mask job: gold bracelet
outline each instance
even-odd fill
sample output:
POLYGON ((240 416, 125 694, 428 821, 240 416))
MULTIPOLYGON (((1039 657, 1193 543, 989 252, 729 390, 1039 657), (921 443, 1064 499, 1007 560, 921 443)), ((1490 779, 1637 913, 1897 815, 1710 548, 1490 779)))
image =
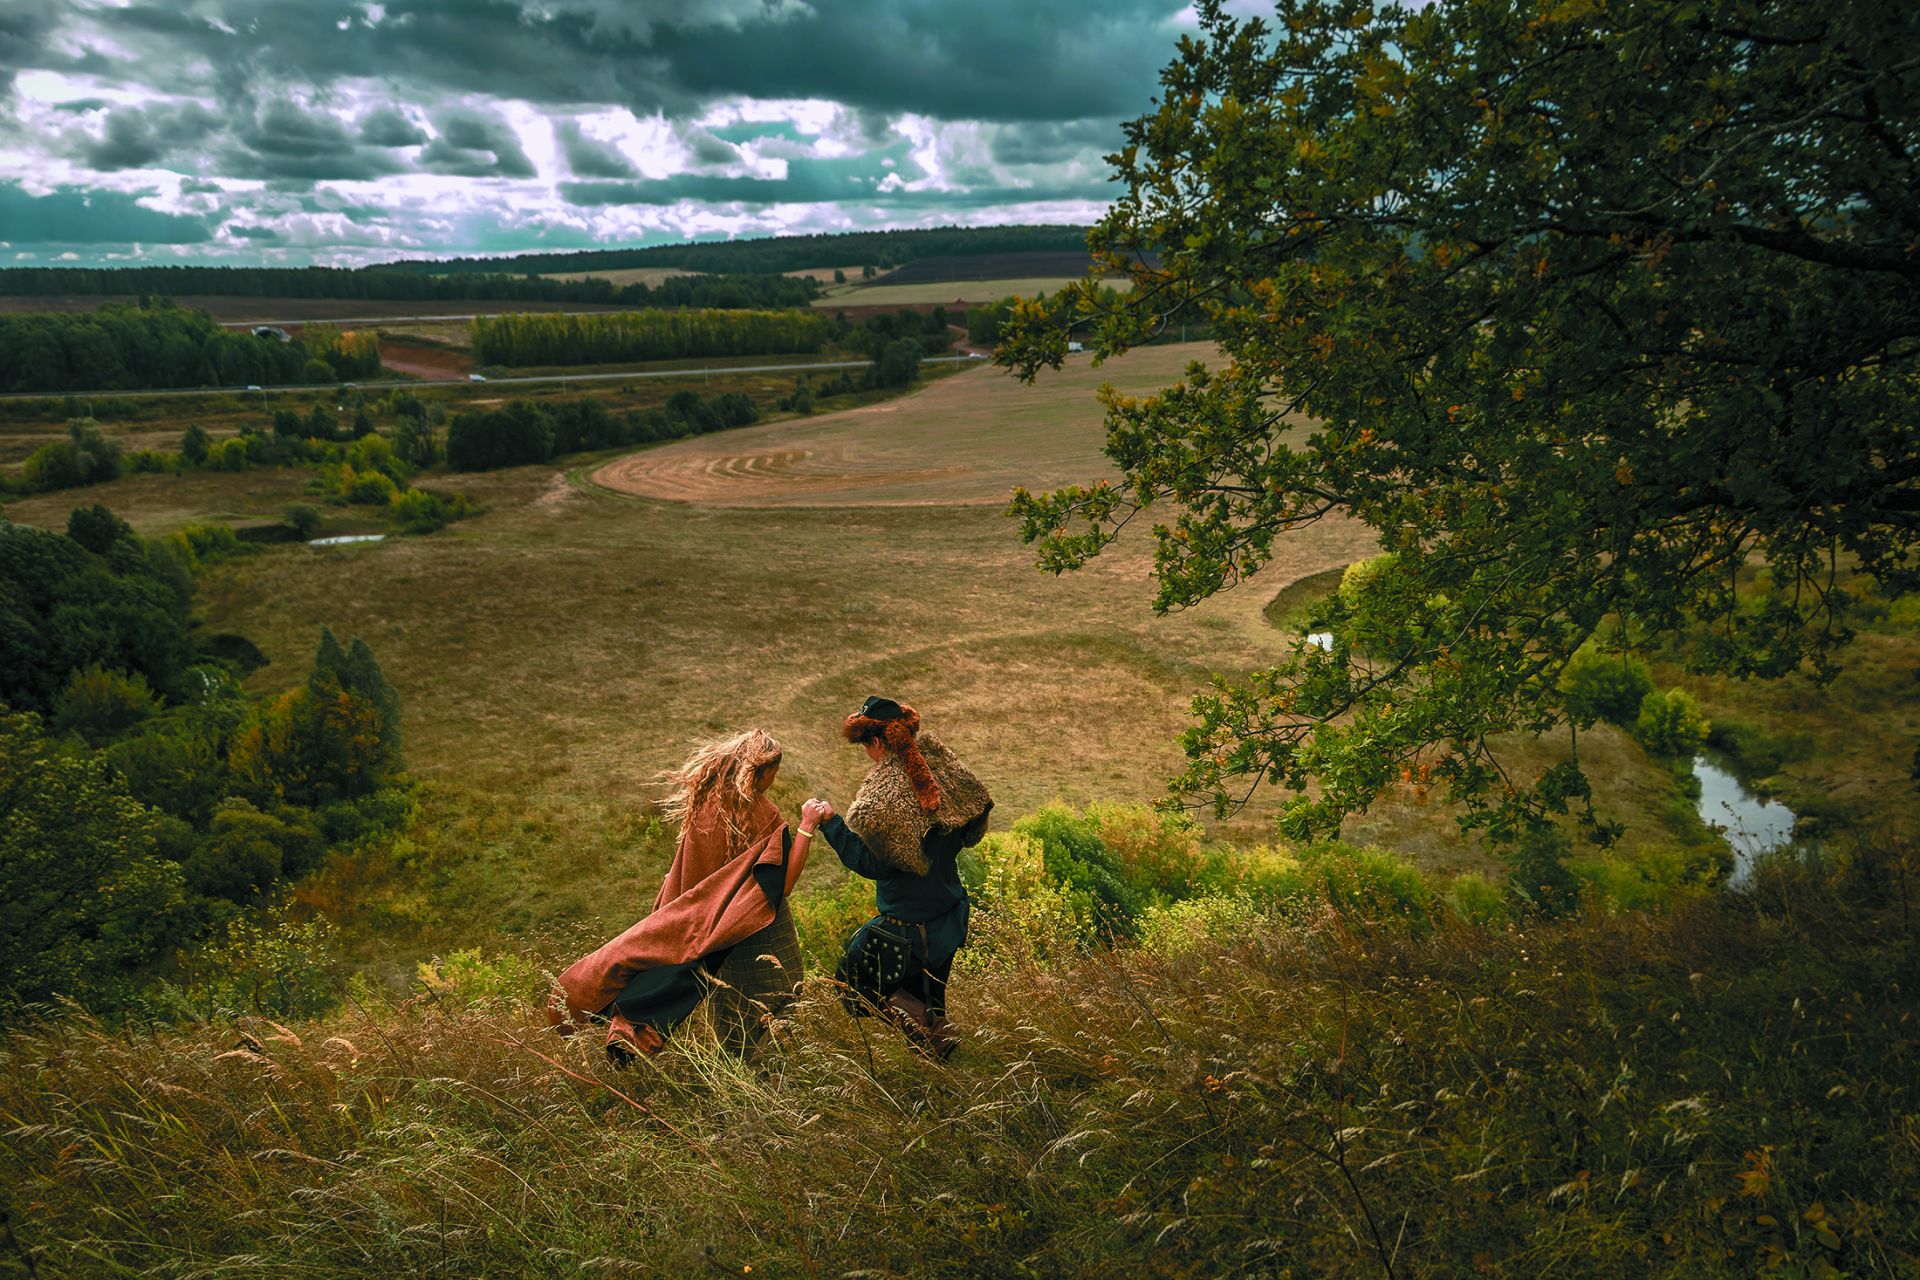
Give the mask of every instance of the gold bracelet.
POLYGON ((798 832, 799 836, 804 837, 810 840, 817 834, 817 830, 812 832, 802 828, 798 832))

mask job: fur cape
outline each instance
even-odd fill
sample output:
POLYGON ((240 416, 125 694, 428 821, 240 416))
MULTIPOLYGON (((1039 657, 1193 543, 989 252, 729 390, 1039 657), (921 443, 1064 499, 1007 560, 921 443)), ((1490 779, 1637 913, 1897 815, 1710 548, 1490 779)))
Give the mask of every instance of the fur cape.
POLYGON ((898 752, 889 751, 871 770, 844 818, 847 825, 881 860, 918 876, 930 870, 921 843, 935 825, 951 830, 969 829, 965 845, 975 844, 983 833, 993 802, 984 785, 933 734, 921 732, 915 740, 924 763, 938 787, 938 808, 925 808, 907 766, 898 752))

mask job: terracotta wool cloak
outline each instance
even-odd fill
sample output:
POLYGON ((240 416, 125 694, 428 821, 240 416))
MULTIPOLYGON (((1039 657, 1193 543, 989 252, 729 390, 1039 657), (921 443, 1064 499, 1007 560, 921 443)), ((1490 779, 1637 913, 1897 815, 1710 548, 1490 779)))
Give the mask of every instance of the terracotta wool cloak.
POLYGON ((549 1020, 570 1030, 599 1014, 610 1018, 608 1043, 638 1046, 637 1025, 647 1024, 664 1034, 691 1009, 704 989, 700 962, 723 952, 773 923, 778 908, 796 881, 800 868, 791 858, 788 828, 776 806, 763 795, 737 829, 731 830, 716 804, 704 806, 684 822, 678 849, 659 891, 652 911, 631 927, 560 974, 549 1010, 549 1020))

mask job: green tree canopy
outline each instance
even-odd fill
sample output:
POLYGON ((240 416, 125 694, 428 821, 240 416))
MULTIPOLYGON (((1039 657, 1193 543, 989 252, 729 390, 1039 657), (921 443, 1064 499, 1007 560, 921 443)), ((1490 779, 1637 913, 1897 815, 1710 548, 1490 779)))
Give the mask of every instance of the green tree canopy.
POLYGON ((0 1017, 17 1004, 67 996, 101 1010, 125 997, 136 970, 182 937, 186 928, 180 867, 156 854, 157 815, 128 796, 124 785, 96 755, 49 739, 31 714, 0 714, 0 823, 0 1017))
POLYGON ((1776 0, 1443 0, 1421 8, 1350 0, 1281 0, 1273 24, 1228 18, 1210 1, 1115 160, 1124 193, 1089 238, 1099 260, 1134 277, 1130 294, 1102 297, 1090 278, 1065 294, 1065 322, 1031 303, 1017 310, 999 359, 1026 376, 1059 361, 1077 331, 1104 357, 1151 339, 1191 315, 1209 323, 1224 358, 1153 397, 1106 399, 1115 479, 1014 501, 1046 569, 1079 567, 1140 512, 1155 525, 1160 610, 1190 605, 1257 572, 1286 536, 1339 513, 1378 529, 1393 578, 1369 586, 1374 621, 1388 608, 1403 625, 1354 649, 1337 601, 1331 653, 1300 644, 1286 662, 1198 699, 1179 790, 1227 807, 1264 779, 1298 791, 1284 824, 1296 836, 1334 827, 1412 761, 1428 757, 1474 820, 1512 837, 1587 792, 1570 764, 1532 778, 1507 775, 1488 737, 1563 723, 1562 667, 1589 636, 1628 646, 1677 639, 1699 669, 1747 676, 1828 675, 1847 634, 1835 568, 1857 567, 1898 591, 1920 587, 1916 353, 1920 353, 1919 10, 1849 0, 1809 7, 1776 0), (1762 587, 1743 587, 1741 568, 1767 566, 1762 587))

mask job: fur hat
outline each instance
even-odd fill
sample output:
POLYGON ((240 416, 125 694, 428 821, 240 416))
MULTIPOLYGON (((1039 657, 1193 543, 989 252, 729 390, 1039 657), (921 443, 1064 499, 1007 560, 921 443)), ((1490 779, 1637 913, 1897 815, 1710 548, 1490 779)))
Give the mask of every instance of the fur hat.
MULTIPOLYGON (((964 844, 974 845, 986 830, 986 818, 994 804, 984 785, 931 732, 907 738, 936 798, 931 806, 926 803, 927 791, 917 785, 905 754, 889 749, 870 772, 844 818, 847 825, 881 859, 911 873, 923 876, 930 869, 922 849, 922 841, 934 826, 964 831, 964 844)), ((868 737, 854 738, 857 716, 846 722, 849 741, 867 741, 868 737)), ((880 723, 901 724, 904 717, 880 723)))
POLYGON ((940 807, 941 791, 916 740, 921 720, 913 708, 888 699, 869 696, 860 710, 849 716, 843 724, 843 734, 850 743, 863 744, 869 741, 880 741, 890 755, 902 763, 919 804, 931 813, 940 807))

